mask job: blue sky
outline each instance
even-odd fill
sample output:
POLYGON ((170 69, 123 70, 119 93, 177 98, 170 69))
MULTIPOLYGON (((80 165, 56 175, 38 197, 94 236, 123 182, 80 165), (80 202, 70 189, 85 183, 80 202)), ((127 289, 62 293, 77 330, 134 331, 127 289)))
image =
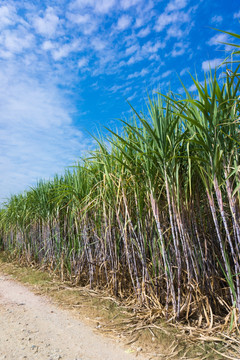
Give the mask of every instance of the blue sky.
POLYGON ((200 81, 204 76, 204 71, 219 64, 226 54, 227 48, 223 45, 219 45, 219 41, 225 42, 230 40, 227 35, 214 31, 210 27, 240 33, 240 4, 238 0, 200 0, 172 0, 168 1, 146 0, 94 0, 22 1, 0 0, 0 195, 0 201, 12 194, 22 191, 33 184, 40 178, 49 178, 56 173, 63 173, 65 167, 71 165, 88 151, 94 147, 94 142, 89 133, 95 134, 105 126, 115 129, 120 126, 117 119, 130 117, 130 109, 126 99, 139 111, 143 108, 147 93, 160 89, 164 93, 170 88, 176 92, 182 91, 177 73, 189 89, 194 90, 188 72, 197 73, 200 81))

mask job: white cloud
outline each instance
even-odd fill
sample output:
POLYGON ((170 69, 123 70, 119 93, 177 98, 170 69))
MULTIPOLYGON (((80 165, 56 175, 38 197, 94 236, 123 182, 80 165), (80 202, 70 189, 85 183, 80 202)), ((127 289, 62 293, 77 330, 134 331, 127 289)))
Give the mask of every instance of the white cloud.
POLYGON ((86 8, 90 7, 97 13, 102 14, 106 14, 115 6, 116 0, 76 0, 71 6, 72 9, 77 8, 86 8))
POLYGON ((0 201, 5 197, 24 190, 28 186, 32 185, 40 178, 48 178, 58 172, 62 173, 65 166, 73 164, 86 150, 91 148, 92 144, 89 140, 85 138, 81 132, 73 126, 71 118, 71 109, 68 105, 55 85, 32 79, 26 75, 21 75, 16 68, 8 67, 0 72, 0 80, 1 84, 0 93, 1 122, 0 137, 0 170, 1 174, 0 181, 0 201))
POLYGON ((91 44, 96 51, 101 51, 105 49, 107 45, 105 41, 99 38, 93 38, 91 42, 91 44))
POLYGON ((138 52, 135 54, 128 60, 127 65, 131 65, 139 61, 143 60, 144 57, 138 52))
POLYGON ((161 14, 158 18, 155 26, 155 30, 158 32, 161 32, 166 26, 178 23, 178 24, 182 24, 187 22, 190 21, 189 15, 188 13, 180 12, 173 12, 169 14, 167 13, 165 13, 161 14))
POLYGON ((169 2, 165 10, 165 12, 167 12, 179 10, 185 8, 188 2, 188 0, 173 0, 169 2))
POLYGON ((95 56, 95 61, 91 64, 93 64, 92 71, 92 75, 95 76, 102 74, 106 75, 115 74, 120 71, 121 65, 122 67, 121 61, 119 61, 119 54, 116 53, 115 49, 111 48, 111 44, 106 41, 99 39, 99 41, 96 40, 98 39, 93 39, 97 41, 95 42, 94 42, 93 46, 96 51, 95 56))
MULTIPOLYGON (((188 91, 191 92, 197 91, 197 88, 195 84, 193 83, 189 88, 188 86, 188 91)), ((198 83, 200 86, 204 86, 204 83, 206 82, 202 81, 198 81, 198 83)), ((208 84, 208 81, 207 82, 208 84)))
POLYGON ((24 50, 30 48, 32 45, 34 40, 34 36, 26 31, 24 28, 21 27, 13 30, 9 30, 7 29, 2 31, 0 35, 0 47, 1 45, 3 51, 8 53, 10 57, 14 55, 15 54, 20 53, 24 50))
POLYGON ((183 42, 177 42, 179 43, 175 43, 172 51, 171 54, 172 57, 175 57, 183 55, 186 51, 188 47, 188 44, 183 42))
POLYGON ((122 15, 118 20, 117 25, 118 26, 116 26, 118 30, 124 30, 126 29, 130 26, 132 19, 130 16, 126 15, 122 15))
POLYGON ((73 5, 73 7, 81 7, 94 6, 95 0, 76 0, 73 5))
POLYGON ((233 17, 235 18, 233 19, 238 18, 240 17, 240 11, 237 12, 233 14, 235 15, 233 17))
POLYGON ((115 0, 98 0, 96 1, 95 2, 95 10, 96 12, 105 14, 109 12, 114 6, 115 4, 115 0))
POLYGON ((54 60, 58 61, 66 57, 68 57, 69 54, 73 52, 77 52, 81 50, 82 49, 82 45, 79 40, 74 40, 74 41, 62 45, 57 43, 54 43, 53 45, 52 56, 54 59, 54 60))
POLYGON ((161 77, 162 79, 168 77, 173 71, 172 70, 169 70, 165 71, 165 72, 161 74, 161 77))
POLYGON ((223 17, 219 15, 216 15, 211 18, 211 23, 218 24, 219 24, 223 21, 223 17))
POLYGON ((42 45, 42 49, 47 51, 52 50, 55 48, 55 44, 51 41, 47 40, 48 41, 44 41, 42 45))
POLYGON ((136 90, 131 96, 127 98, 128 101, 132 101, 135 97, 136 99, 137 94, 136 90))
POLYGON ((143 17, 138 17, 135 21, 135 26, 134 24, 135 28, 138 28, 144 25, 145 21, 144 21, 143 17))
POLYGON ((138 32, 137 36, 143 38, 150 34, 151 30, 150 31, 150 27, 147 27, 142 29, 138 32))
POLYGON ((67 13, 67 15, 68 19, 74 23, 79 25, 86 24, 90 23, 91 19, 90 15, 88 14, 71 13, 67 13))
POLYGON ((206 43, 209 45, 220 45, 219 43, 223 42, 224 43, 228 41, 228 35, 223 33, 222 33, 214 35, 211 39, 210 37, 210 40, 206 43))
POLYGON ((42 17, 38 16, 34 18, 33 22, 36 32, 44 36, 48 37, 52 37, 56 34, 57 28, 60 22, 59 18, 55 13, 53 8, 49 6, 46 10, 45 15, 42 17))
POLYGON ((149 60, 154 61, 160 61, 160 56, 155 53, 156 54, 153 54, 149 56, 149 60))
POLYGON ((135 44, 131 46, 126 49, 125 53, 128 57, 128 55, 132 55, 134 53, 138 50, 139 50, 139 45, 137 44, 135 44))
POLYGON ((202 64, 202 68, 204 71, 208 71, 209 69, 213 69, 220 65, 223 61, 223 60, 219 58, 215 58, 215 59, 204 61, 202 64))
POLYGON ((93 6, 94 6, 95 0, 77 0, 73 2, 72 1, 71 8, 82 8, 90 6, 90 7, 93 6))
POLYGON ((150 72, 148 71, 150 70, 144 69, 142 69, 142 70, 138 72, 139 71, 137 71, 132 74, 128 75, 127 79, 131 79, 139 77, 143 77, 150 72))
POLYGON ((167 36, 168 38, 172 37, 179 38, 183 37, 183 31, 176 25, 174 25, 170 27, 167 31, 167 36))
POLYGON ((10 51, 6 50, 4 50, 0 48, 0 59, 10 59, 13 55, 10 51))
POLYGON ((99 25, 98 20, 93 14, 92 17, 89 13, 85 14, 75 13, 71 12, 70 14, 68 11, 67 16, 67 18, 70 22, 72 28, 74 28, 77 24, 78 29, 84 34, 86 35, 90 35, 95 31, 97 30, 99 25))
POLYGON ((131 65, 144 59, 159 61, 159 57, 157 53, 158 53, 160 49, 164 49, 166 45, 166 43, 158 41, 155 42, 149 41, 143 45, 141 49, 137 50, 135 54, 131 56, 132 57, 128 60, 127 65, 131 65))
POLYGON ((87 66, 88 64, 88 59, 86 57, 82 57, 78 62, 78 66, 79 68, 83 68, 87 66))
POLYGON ((109 91, 113 93, 115 93, 120 90, 121 90, 123 86, 121 85, 113 85, 110 89, 109 87, 109 91))
POLYGON ((189 67, 182 69, 180 73, 180 76, 182 76, 186 74, 186 73, 190 71, 189 67))
POLYGON ((130 92, 132 92, 132 86, 129 86, 125 88, 124 89, 122 92, 123 95, 125 95, 130 92))
POLYGON ((131 7, 136 5, 142 1, 140 0, 121 0, 120 5, 121 3, 121 7, 125 10, 129 9, 131 7))
POLYGON ((11 5, 4 5, 0 7, 0 29, 2 29, 11 25, 14 25, 17 21, 16 8, 11 5))
POLYGON ((197 90, 197 88, 195 84, 192 84, 188 89, 189 92, 193 92, 197 90))
POLYGON ((142 48, 142 52, 144 55, 147 54, 153 53, 157 53, 159 49, 164 49, 166 45, 166 44, 159 41, 155 42, 156 43, 149 41, 143 45, 142 48))

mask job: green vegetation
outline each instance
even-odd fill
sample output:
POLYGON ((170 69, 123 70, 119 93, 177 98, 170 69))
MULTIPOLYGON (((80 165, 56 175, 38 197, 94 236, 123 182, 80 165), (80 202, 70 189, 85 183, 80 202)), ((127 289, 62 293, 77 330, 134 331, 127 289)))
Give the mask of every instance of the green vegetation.
POLYGON ((12 196, 0 213, 1 239, 3 249, 28 262, 40 263, 60 272, 62 276, 77 284, 88 284, 92 287, 106 287, 112 293, 120 297, 133 296, 141 307, 158 308, 158 314, 169 319, 186 319, 199 326, 211 328, 225 317, 225 323, 232 329, 237 326, 240 308, 240 196, 239 158, 240 144, 239 111, 239 95, 240 81, 238 67, 234 70, 226 69, 219 79, 216 72, 206 77, 203 85, 193 78, 197 94, 191 94, 185 89, 185 97, 172 95, 149 98, 147 113, 135 113, 130 122, 123 122, 124 131, 121 135, 111 132, 107 139, 98 142, 98 148, 78 166, 61 177, 57 176, 50 182, 42 181, 24 194, 12 196))

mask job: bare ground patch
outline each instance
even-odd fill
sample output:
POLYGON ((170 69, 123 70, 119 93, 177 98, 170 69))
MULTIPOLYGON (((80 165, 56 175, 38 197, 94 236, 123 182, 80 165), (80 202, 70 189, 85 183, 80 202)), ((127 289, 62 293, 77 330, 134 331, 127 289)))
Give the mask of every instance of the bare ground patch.
POLYGON ((141 359, 225 359, 215 351, 221 351, 223 345, 212 341, 191 341, 187 333, 158 321, 154 321, 154 312, 151 321, 145 320, 151 318, 150 314, 145 314, 125 305, 117 299, 110 297, 103 291, 95 291, 85 287, 77 287, 67 282, 61 281, 56 275, 31 267, 21 266, 16 263, 11 263, 1 254, 0 263, 0 273, 8 274, 8 278, 2 276, 0 292, 0 313, 3 332, 0 337, 0 359, 22 359, 55 359, 78 360, 99 359, 103 360, 112 359, 141 359), (30 314, 28 308, 33 300, 37 313, 30 314), (16 279, 27 285, 27 288, 15 283, 12 279, 16 279), (6 353, 6 349, 13 349, 8 354, 6 353), (100 339, 95 333, 101 333, 100 339), (14 299, 8 298, 14 294, 14 299), (9 293, 10 288, 15 290, 9 293), (61 320, 63 315, 65 321, 61 320), (79 319, 82 323, 80 327, 79 319))

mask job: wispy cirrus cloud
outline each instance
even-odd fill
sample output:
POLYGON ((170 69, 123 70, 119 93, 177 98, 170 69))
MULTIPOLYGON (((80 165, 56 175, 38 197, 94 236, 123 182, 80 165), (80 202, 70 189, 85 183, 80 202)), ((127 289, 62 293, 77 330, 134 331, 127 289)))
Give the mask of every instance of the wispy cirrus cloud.
POLYGON ((142 70, 138 72, 134 72, 133 74, 129 74, 127 79, 130 79, 142 77, 149 73, 149 70, 147 69, 142 69, 142 70))
MULTIPOLYGON (((159 60, 158 53, 161 50, 165 48, 166 44, 166 43, 158 41, 155 42, 149 41, 145 43, 144 43, 142 47, 138 46, 139 47, 134 47, 134 49, 138 50, 133 52, 135 53, 128 59, 127 64, 131 65, 144 60, 145 59, 155 60, 159 60)), ((129 55, 131 54, 126 54, 129 55)))
POLYGON ((135 97, 136 98, 137 95, 137 91, 135 91, 132 95, 127 98, 128 101, 132 101, 135 97))

